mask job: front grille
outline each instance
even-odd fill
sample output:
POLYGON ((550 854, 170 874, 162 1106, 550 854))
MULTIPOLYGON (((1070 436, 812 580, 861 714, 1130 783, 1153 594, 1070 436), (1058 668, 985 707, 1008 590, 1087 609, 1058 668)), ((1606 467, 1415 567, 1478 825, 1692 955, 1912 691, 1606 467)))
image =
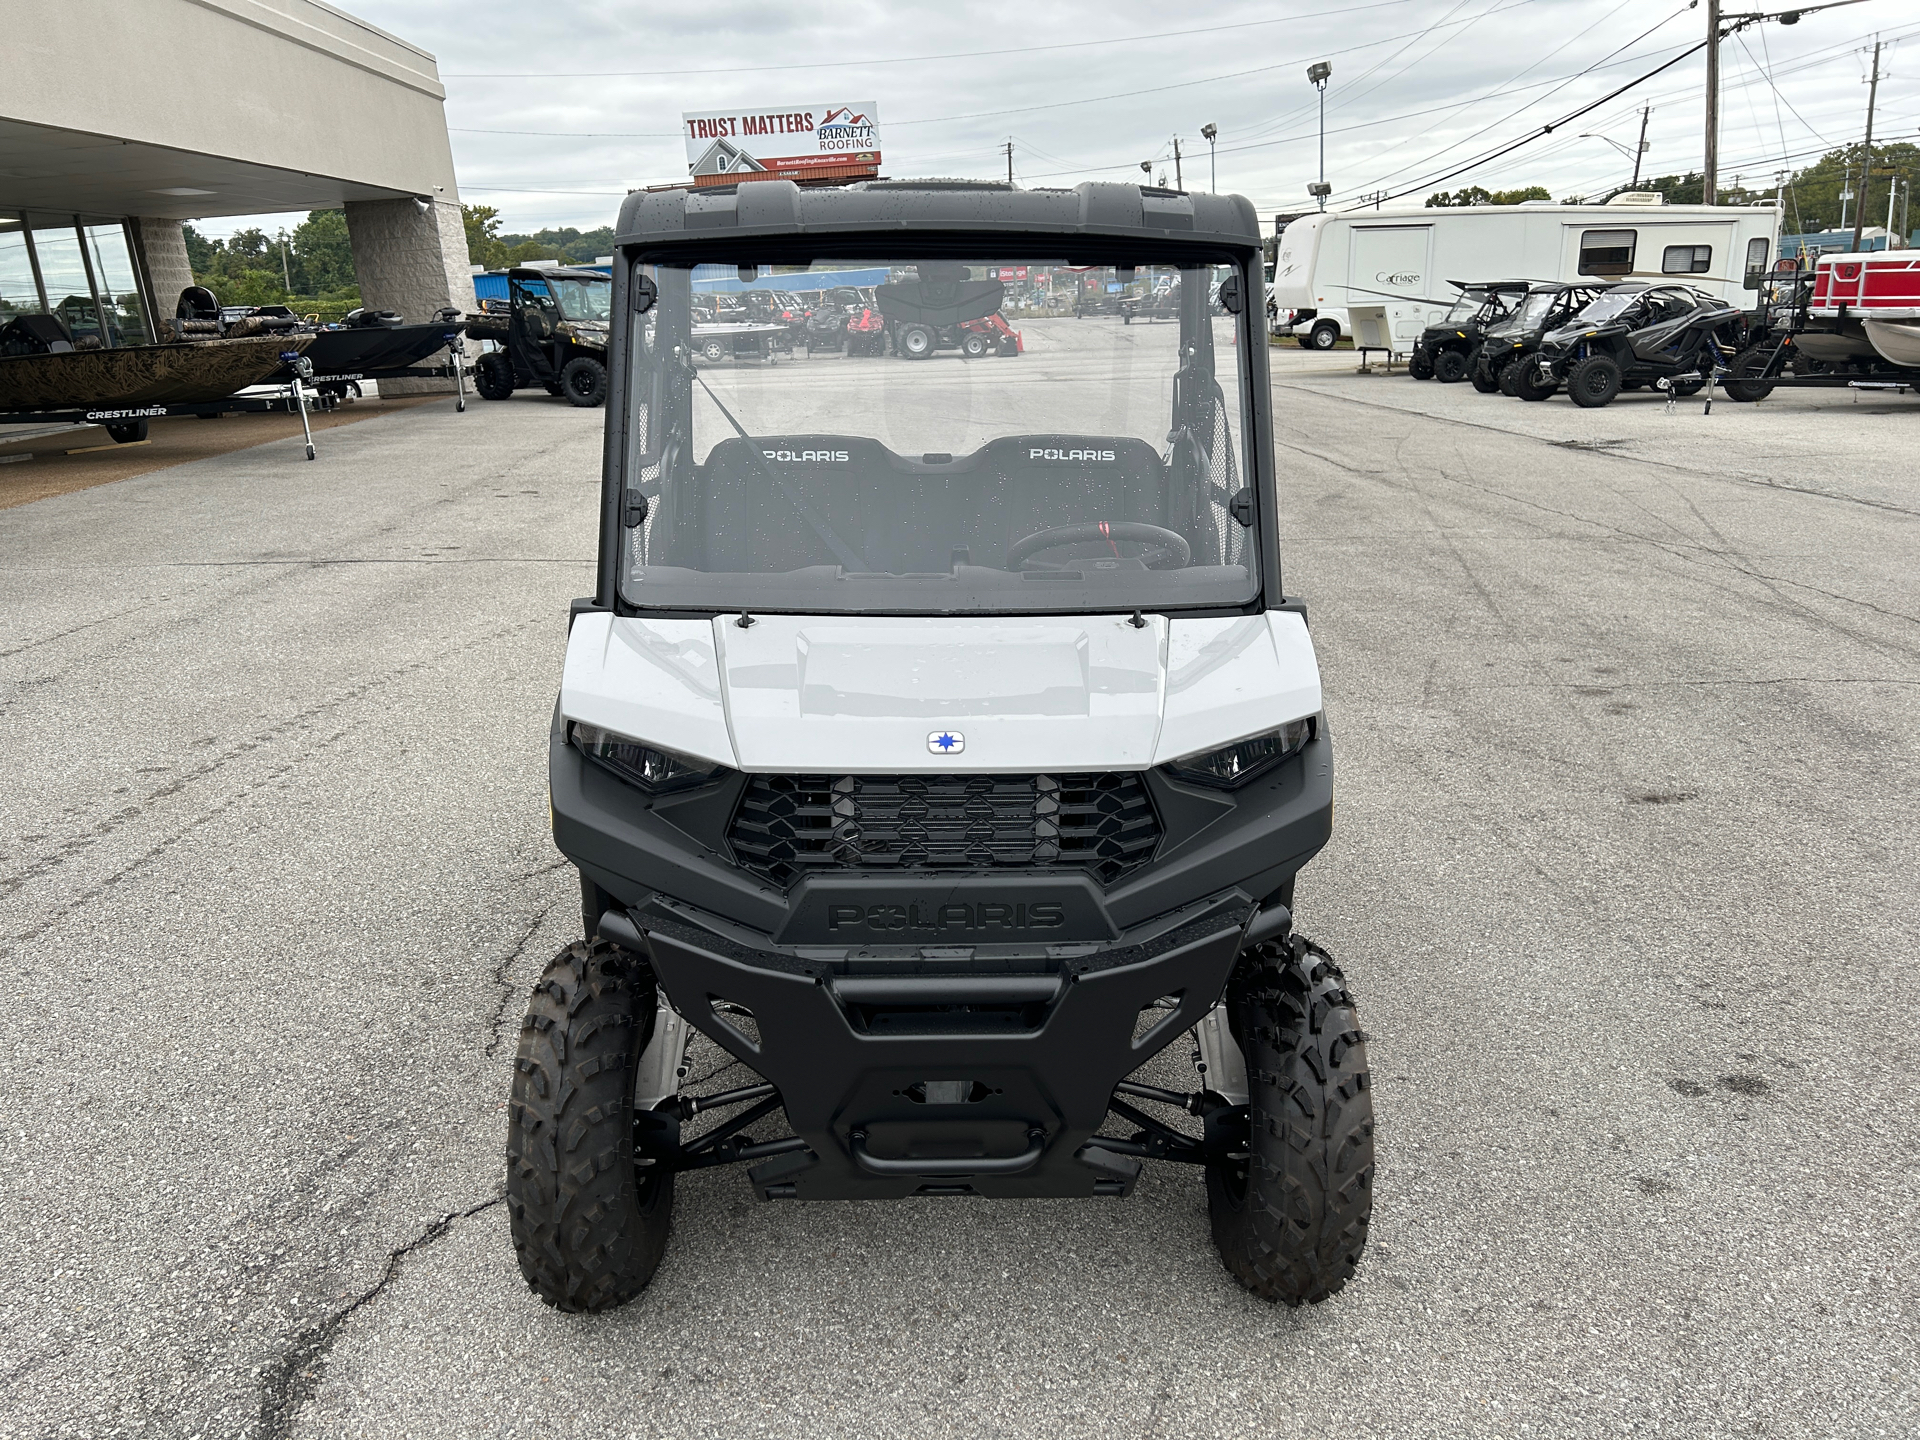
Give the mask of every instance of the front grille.
POLYGON ((1076 775, 752 775, 731 824, 730 841, 737 861, 748 870, 786 888, 806 874, 846 871, 1080 868, 1109 885, 1149 860, 1162 832, 1145 786, 1137 772, 1076 775))

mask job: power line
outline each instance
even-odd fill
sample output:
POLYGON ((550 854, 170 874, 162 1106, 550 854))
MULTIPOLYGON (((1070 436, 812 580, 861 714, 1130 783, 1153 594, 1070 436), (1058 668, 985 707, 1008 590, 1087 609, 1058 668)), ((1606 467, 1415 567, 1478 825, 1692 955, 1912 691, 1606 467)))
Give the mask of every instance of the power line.
POLYGON ((878 66, 923 63, 1097 47, 1227 32, 1336 16, 1409 4, 1412 0, 1374 0, 1370 3, 1271 19, 1082 41, 1012 47, 999 49, 849 61, 812 62, 772 65, 734 65, 701 69, 678 68, 649 71, 593 72, 445 72, 439 79, 520 79, 649 78, 832 69, 864 69, 878 66))

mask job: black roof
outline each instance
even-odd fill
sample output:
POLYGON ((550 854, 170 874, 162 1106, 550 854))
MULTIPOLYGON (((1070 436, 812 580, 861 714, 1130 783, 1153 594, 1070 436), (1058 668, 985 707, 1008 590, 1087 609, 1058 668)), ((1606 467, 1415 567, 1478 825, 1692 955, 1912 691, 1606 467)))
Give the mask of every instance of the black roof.
POLYGON ((632 193, 623 204, 617 228, 617 245, 650 245, 775 237, 865 235, 875 232, 952 234, 965 232, 1049 234, 1130 239, 1147 238, 1244 250, 1259 249, 1263 237, 1251 202, 1244 198, 1110 183, 1084 183, 1071 189, 1022 189, 992 182, 881 180, 829 188, 803 188, 790 181, 754 181, 734 186, 632 193))

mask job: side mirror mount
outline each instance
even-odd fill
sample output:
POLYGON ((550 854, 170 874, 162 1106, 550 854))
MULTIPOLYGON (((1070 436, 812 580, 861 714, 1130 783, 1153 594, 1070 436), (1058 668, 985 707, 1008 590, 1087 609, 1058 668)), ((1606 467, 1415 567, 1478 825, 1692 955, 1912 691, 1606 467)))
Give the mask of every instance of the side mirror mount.
POLYGON ((1243 307, 1243 295, 1240 275, 1236 272, 1228 275, 1222 282, 1219 289, 1219 302, 1229 314, 1239 314, 1243 307))
POLYGON ((637 277, 634 284, 632 298, 632 308, 636 314, 643 314, 651 310, 658 298, 658 286, 651 276, 643 274, 637 277))

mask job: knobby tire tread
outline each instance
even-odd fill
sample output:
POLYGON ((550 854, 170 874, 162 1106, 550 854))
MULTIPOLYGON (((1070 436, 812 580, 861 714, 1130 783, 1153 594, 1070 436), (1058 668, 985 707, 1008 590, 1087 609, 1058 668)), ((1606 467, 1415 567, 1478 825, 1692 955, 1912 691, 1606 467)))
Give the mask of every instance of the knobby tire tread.
POLYGON ((651 971, 641 959, 601 940, 570 945, 547 965, 530 998, 517 1049, 509 1113, 507 1196, 513 1241, 522 1273, 541 1300, 565 1312, 602 1311, 629 1301, 645 1287, 660 1263, 671 1224, 672 1174, 636 1171, 634 1141, 635 1066, 653 1028, 656 988, 651 971))
POLYGON ((1238 1185, 1230 1165, 1209 1166, 1208 1193, 1214 1238, 1229 1272, 1255 1296, 1293 1306, 1318 1302, 1339 1291, 1354 1273, 1366 1242, 1371 1213, 1374 1172, 1373 1120, 1364 1035, 1341 972, 1324 950, 1298 935, 1258 947, 1229 1001, 1237 1012, 1249 1079, 1249 1157, 1238 1185))

